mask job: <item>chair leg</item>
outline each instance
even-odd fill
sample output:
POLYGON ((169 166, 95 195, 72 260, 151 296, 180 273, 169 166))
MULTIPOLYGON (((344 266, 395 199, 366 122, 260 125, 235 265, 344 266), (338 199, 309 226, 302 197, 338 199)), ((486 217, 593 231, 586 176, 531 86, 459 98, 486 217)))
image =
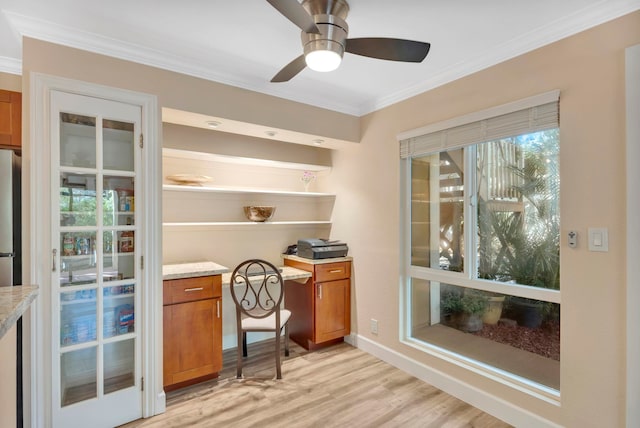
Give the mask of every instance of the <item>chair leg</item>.
POLYGON ((276 330, 275 335, 275 348, 276 366, 276 370, 277 374, 276 378, 278 379, 282 379, 281 369, 280 354, 280 330, 276 330))
POLYGON ((247 333, 245 332, 243 332, 242 339, 242 345, 243 353, 243 357, 247 357, 248 356, 247 351, 247 333))
POLYGON ((289 355, 289 330, 288 323, 286 323, 284 328, 285 332, 285 355, 287 358, 289 355))
POLYGON ((243 334, 239 327, 237 336, 238 341, 237 352, 237 378, 240 379, 242 378, 242 363, 243 357, 242 352, 241 345, 243 334))

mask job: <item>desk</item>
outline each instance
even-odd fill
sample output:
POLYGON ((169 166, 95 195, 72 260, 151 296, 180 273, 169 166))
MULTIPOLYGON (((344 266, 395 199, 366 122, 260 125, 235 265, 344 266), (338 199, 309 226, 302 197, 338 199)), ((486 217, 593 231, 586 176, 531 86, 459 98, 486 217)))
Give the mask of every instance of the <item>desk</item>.
POLYGON ((290 338, 308 350, 314 349, 341 341, 350 333, 351 307, 350 300, 352 257, 347 257, 313 260, 291 255, 283 256, 285 265, 307 271, 313 278, 303 286, 291 281, 285 281, 285 307, 291 310, 292 314, 289 323, 290 338))
MULTIPOLYGON (((307 278, 311 278, 312 274, 309 272, 299 269, 288 266, 284 266, 279 268, 283 270, 280 273, 284 281, 290 281, 288 280, 299 282, 302 284, 306 283, 307 278)), ((222 275, 222 286, 230 287, 230 279, 232 272, 227 272, 222 275)))
POLYGON ((217 377, 222 367, 222 322, 221 303, 222 295, 220 275, 229 269, 213 262, 205 261, 201 262, 163 265, 163 383, 165 391, 168 391, 217 377))
POLYGON ((163 265, 163 280, 170 280, 177 279, 219 275, 229 271, 227 267, 208 261, 203 261, 199 262, 170 264, 163 265))

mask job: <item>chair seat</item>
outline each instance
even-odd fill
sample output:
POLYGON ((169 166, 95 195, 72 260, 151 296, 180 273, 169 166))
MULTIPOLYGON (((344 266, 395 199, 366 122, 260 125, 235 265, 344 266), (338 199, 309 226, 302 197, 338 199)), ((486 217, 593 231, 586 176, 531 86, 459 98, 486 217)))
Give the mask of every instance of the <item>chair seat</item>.
MULTIPOLYGON (((259 331, 275 331, 275 318, 276 314, 274 313, 264 318, 246 318, 242 319, 242 330, 259 331)), ((290 311, 286 309, 280 310, 280 323, 283 327, 288 321, 291 315, 290 311)))

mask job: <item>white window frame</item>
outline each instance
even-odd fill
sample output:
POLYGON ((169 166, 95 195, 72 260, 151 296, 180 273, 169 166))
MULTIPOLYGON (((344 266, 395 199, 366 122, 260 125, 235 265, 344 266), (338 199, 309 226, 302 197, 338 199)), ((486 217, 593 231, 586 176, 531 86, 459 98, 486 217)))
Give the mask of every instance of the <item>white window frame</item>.
MULTIPOLYGON (((477 233, 466 232, 464 237, 465 255, 465 272, 453 272, 434 268, 415 266, 411 265, 411 163, 413 156, 401 153, 400 165, 401 207, 401 242, 400 309, 400 341, 405 344, 487 377, 518 390, 555 405, 560 405, 560 391, 540 384, 525 378, 411 337, 412 318, 411 295, 412 279, 430 281, 432 295, 439 290, 439 284, 444 283, 469 288, 561 304, 561 291, 518 284, 505 283, 475 278, 477 270, 476 251, 477 233)), ((470 114, 401 133, 397 137, 400 142, 415 139, 430 133, 435 133, 459 126, 488 119, 559 100, 559 91, 553 91, 470 114)), ((464 220, 466 225, 465 230, 477 231, 477 222, 475 192, 468 192, 468 189, 475 189, 476 174, 468 174, 468 168, 476 168, 476 144, 486 141, 479 141, 466 145, 448 145, 433 146, 431 153, 437 153, 458 148, 464 148, 465 172, 464 176, 465 200, 464 220)), ((439 311, 437 304, 432 309, 439 311)), ((414 157, 428 154, 423 152, 414 157)), ((439 293, 436 299, 431 299, 439 302, 439 293)))
POLYGON ((635 186, 630 184, 640 182, 640 171, 637 167, 640 157, 640 125, 637 120, 640 114, 640 44, 625 49, 626 91, 626 129, 627 138, 626 145, 627 221, 626 225, 627 235, 626 267, 627 287, 627 357, 626 418, 626 427, 635 427, 640 426, 640 408, 637 404, 640 400, 640 338, 637 327, 640 322, 640 312, 637 307, 640 300, 640 289, 637 282, 640 277, 640 266, 635 262, 640 256, 640 226, 637 221, 637 215, 640 210, 640 194, 635 186))

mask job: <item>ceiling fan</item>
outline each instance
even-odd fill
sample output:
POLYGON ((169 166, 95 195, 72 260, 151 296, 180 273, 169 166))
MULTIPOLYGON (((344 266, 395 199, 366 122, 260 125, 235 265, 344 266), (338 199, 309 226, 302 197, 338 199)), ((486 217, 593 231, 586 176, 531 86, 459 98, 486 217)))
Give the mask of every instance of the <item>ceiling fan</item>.
POLYGON ((421 62, 429 52, 430 44, 425 42, 391 38, 358 38, 348 39, 348 27, 346 20, 349 10, 349 6, 346 0, 303 0, 301 4, 296 0, 266 0, 278 11, 302 30, 301 36, 304 53, 289 63, 272 78, 270 82, 287 82, 307 67, 317 71, 333 71, 339 66, 345 52, 378 59, 406 62, 421 62))

